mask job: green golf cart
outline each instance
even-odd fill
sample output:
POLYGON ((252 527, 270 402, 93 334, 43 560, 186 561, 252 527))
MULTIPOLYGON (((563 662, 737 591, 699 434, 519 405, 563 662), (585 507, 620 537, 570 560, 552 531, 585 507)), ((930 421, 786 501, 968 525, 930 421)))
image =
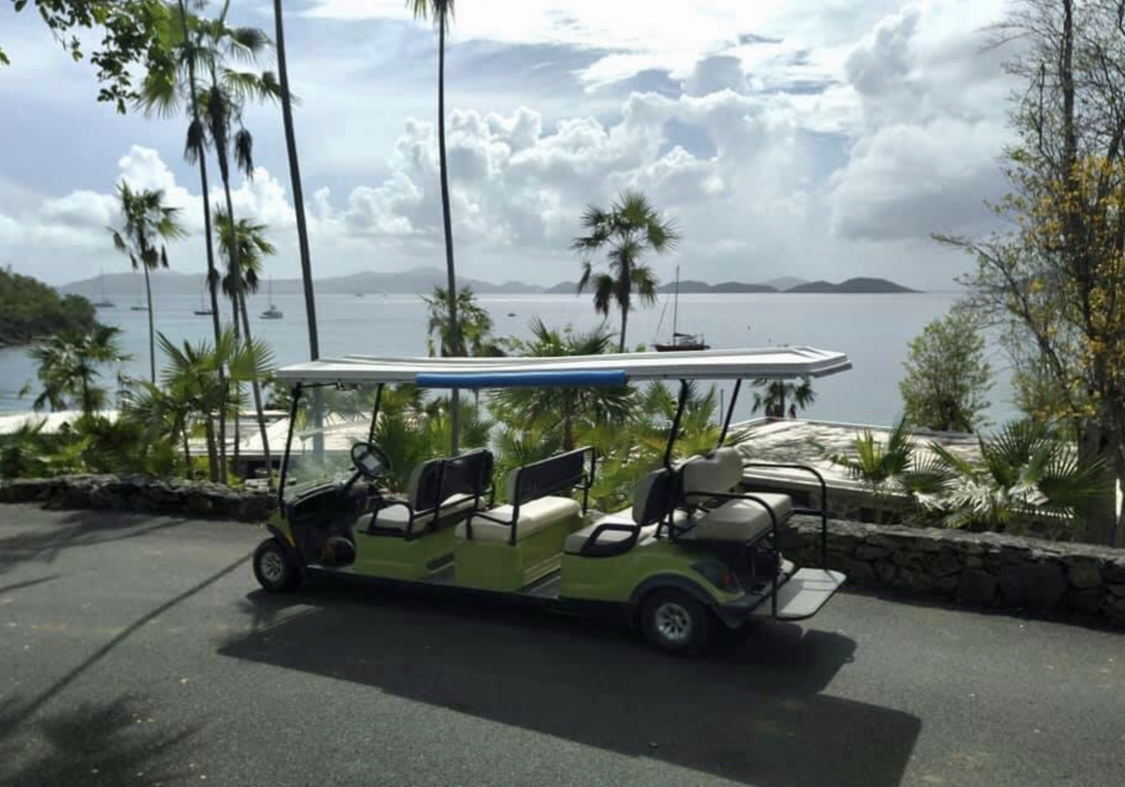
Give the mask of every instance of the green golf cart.
POLYGON ((790 471, 810 474, 820 485, 819 507, 799 508, 789 496, 753 490, 738 450, 724 446, 743 378, 821 377, 850 369, 846 355, 804 347, 767 349, 609 355, 583 357, 475 359, 401 359, 354 356, 295 365, 279 370, 278 379, 292 384, 292 405, 276 513, 266 526, 271 534, 256 550, 252 566, 259 583, 270 592, 299 588, 311 571, 340 572, 396 585, 482 595, 586 614, 610 614, 637 626, 653 645, 673 653, 701 651, 715 626, 739 627, 756 615, 794 621, 813 616, 844 583, 844 575, 825 569, 827 486, 814 468, 789 464, 790 471), (593 518, 586 508, 598 468, 594 450, 585 447, 519 467, 500 480, 503 503, 497 503, 492 452, 484 448, 422 461, 409 470, 391 467, 390 452, 373 441, 385 385, 412 383, 424 389, 488 389, 525 386, 621 386, 651 380, 679 381, 680 391, 661 466, 641 478, 629 508, 593 518), (717 447, 708 454, 672 461, 691 380, 734 380, 717 447), (795 514, 815 515, 821 519, 821 568, 798 567, 783 558, 778 545, 779 529, 795 514), (366 385, 373 392, 371 412, 345 413, 330 404, 336 392, 366 385), (388 484, 392 469, 398 484, 388 484))

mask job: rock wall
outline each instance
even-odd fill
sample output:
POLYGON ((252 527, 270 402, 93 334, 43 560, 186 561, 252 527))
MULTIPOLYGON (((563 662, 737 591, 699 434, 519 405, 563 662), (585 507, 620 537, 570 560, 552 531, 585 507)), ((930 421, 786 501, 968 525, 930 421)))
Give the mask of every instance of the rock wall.
MULTIPOLYGON (((938 598, 972 607, 1017 610, 1033 615, 1064 616, 1090 621, 1097 620, 1125 629, 1125 550, 988 533, 831 521, 828 534, 828 567, 845 572, 853 586, 873 588, 890 588, 907 595, 938 598)), ((800 565, 820 566, 820 521, 801 517, 793 519, 782 535, 782 548, 787 558, 800 565)))
POLYGON ((236 490, 218 484, 152 477, 140 475, 123 476, 107 475, 73 475, 44 479, 18 479, 0 484, 0 503, 38 503, 52 509, 103 509, 212 517, 254 522, 264 521, 276 507, 276 497, 267 493, 236 490))

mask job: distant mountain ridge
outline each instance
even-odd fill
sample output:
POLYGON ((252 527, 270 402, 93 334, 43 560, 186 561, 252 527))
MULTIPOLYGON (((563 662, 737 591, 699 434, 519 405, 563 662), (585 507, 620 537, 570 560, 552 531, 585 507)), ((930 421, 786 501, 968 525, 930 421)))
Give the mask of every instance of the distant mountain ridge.
MULTIPOLYGON (((694 280, 680 280, 679 293, 686 294, 760 293, 828 293, 832 294, 911 293, 916 291, 885 279, 864 277, 852 278, 838 284, 825 281, 810 282, 794 277, 783 277, 762 283, 749 283, 730 281, 715 284, 694 280)), ((381 273, 371 271, 317 279, 314 286, 318 294, 427 294, 436 286, 445 287, 446 271, 433 267, 418 267, 404 271, 381 273)), ((94 297, 104 292, 119 296, 138 296, 143 292, 144 280, 140 273, 115 273, 96 277, 70 283, 58 288, 59 292, 94 297)), ((477 294, 576 294, 577 282, 565 281, 549 287, 514 281, 497 284, 467 277, 459 277, 459 286, 470 286, 477 294)), ((152 276, 154 295, 200 295, 204 287, 205 274, 187 274, 174 271, 156 271, 152 276)), ((275 279, 272 284, 274 294, 298 294, 303 291, 300 279, 275 279)), ((676 289, 675 281, 668 281, 657 287, 660 293, 670 294, 676 289)))

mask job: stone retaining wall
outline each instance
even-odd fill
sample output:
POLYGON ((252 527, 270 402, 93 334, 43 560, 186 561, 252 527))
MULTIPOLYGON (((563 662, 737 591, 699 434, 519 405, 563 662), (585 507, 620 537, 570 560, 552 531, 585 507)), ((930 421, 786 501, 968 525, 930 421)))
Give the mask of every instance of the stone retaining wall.
POLYGON ((276 507, 276 499, 272 494, 236 490, 218 484, 152 477, 141 475, 124 476, 106 475, 72 475, 45 479, 20 479, 0 483, 0 503, 38 503, 52 509, 103 509, 213 517, 255 522, 264 521, 276 507))
MULTIPOLYGON (((893 589, 908 595, 939 598, 968 606, 1017 610, 1034 615, 1068 616, 1086 620, 1099 620, 1125 629, 1125 550, 986 533, 831 521, 828 529, 828 567, 847 573, 850 584, 860 587, 893 589)), ((793 519, 782 535, 782 548, 787 558, 800 565, 820 566, 820 521, 803 517, 793 519)))

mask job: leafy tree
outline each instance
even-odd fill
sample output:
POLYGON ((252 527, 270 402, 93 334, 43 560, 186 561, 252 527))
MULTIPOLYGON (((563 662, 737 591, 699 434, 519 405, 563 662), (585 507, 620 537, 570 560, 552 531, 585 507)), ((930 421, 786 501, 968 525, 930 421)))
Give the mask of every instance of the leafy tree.
MULTIPOLYGON (((266 225, 254 223, 244 218, 233 224, 225 212, 219 212, 217 219, 220 244, 227 267, 227 273, 222 282, 224 292, 230 298, 235 307, 234 323, 236 337, 240 333, 237 329, 240 318, 242 327, 241 336, 245 346, 253 346, 253 341, 246 300, 247 293, 255 293, 259 289, 264 257, 275 255, 276 249, 265 237, 266 225)), ((257 378, 252 378, 251 385, 266 467, 271 469, 270 482, 272 486, 272 461, 264 413, 261 383, 257 378)))
MULTIPOLYGON (((587 387, 576 388, 546 387, 512 388, 502 389, 492 395, 493 412, 504 423, 523 429, 534 428, 544 433, 558 434, 561 449, 567 451, 576 449, 581 432, 609 422, 622 422, 630 416, 634 402, 633 391, 627 387, 587 387)), ((568 327, 562 330, 551 328, 537 318, 531 324, 532 338, 528 340, 512 339, 511 344, 514 355, 549 357, 604 354, 612 349, 613 338, 602 326, 586 333, 576 333, 568 327)))
POLYGON ((123 181, 118 188, 123 225, 120 230, 109 228, 116 248, 128 256, 134 270, 140 268, 144 271, 147 301, 150 354, 150 382, 155 382, 156 375, 155 356, 155 330, 150 275, 150 271, 161 267, 168 268, 168 259, 165 241, 177 239, 185 234, 178 220, 179 208, 168 207, 164 202, 164 192, 160 190, 135 191, 123 181))
POLYGON ((443 357, 468 356, 480 357, 504 355, 502 342, 492 337, 493 321, 489 313, 477 301, 471 287, 461 287, 457 298, 460 323, 458 337, 461 342, 461 347, 453 347, 454 336, 448 317, 448 298, 444 288, 435 287, 431 296, 421 296, 428 308, 428 328, 427 347, 430 355, 443 357), (436 352, 435 338, 440 341, 440 352, 436 352))
MULTIPOLYGON (((979 265, 969 281, 972 305, 1007 332, 1008 346, 1018 367, 1017 382, 1035 384, 1020 398, 1041 408, 1032 415, 1045 423, 1065 418, 1085 461, 1103 457, 1119 484, 1125 480, 1125 270, 1121 239, 1125 234, 1125 111, 1125 84, 1121 65, 1125 60, 1125 34, 1121 4, 1115 0, 1028 0, 1014 13, 1003 34, 1021 41, 1019 50, 1008 62, 1009 69, 1026 87, 1013 103, 1010 117, 1018 139, 1006 155, 1011 192, 996 208, 1007 228, 983 239, 939 237, 972 253, 979 265)), ((1084 514, 1083 537, 1099 543, 1125 543, 1125 510, 1117 512, 1113 479, 1108 472, 1100 497, 1084 514)))
POLYGON ((0 269, 0 347, 25 344, 55 333, 89 333, 96 327, 95 309, 86 298, 76 295, 59 296, 55 290, 31 277, 13 273, 10 269, 0 269))
POLYGON ((42 392, 35 400, 33 406, 37 411, 48 405, 53 410, 65 410, 77 402, 83 414, 88 416, 103 408, 107 399, 107 391, 96 382, 100 375, 99 366, 124 362, 128 358, 121 351, 117 338, 120 332, 119 328, 99 325, 90 333, 58 333, 45 343, 33 348, 29 353, 38 365, 38 376, 43 388, 42 392))
POLYGON ((908 375, 898 383, 905 405, 906 420, 913 425, 937 431, 956 432, 971 432, 980 426, 982 412, 990 405, 985 396, 991 385, 991 369, 984 355, 985 339, 978 329, 978 319, 970 310, 954 309, 948 315, 925 326, 923 333, 910 342, 910 357, 904 365, 908 375))
MULTIPOLYGON (((98 101, 115 103, 118 112, 125 114, 128 102, 135 99, 137 95, 132 82, 134 66, 164 67, 170 58, 164 36, 170 17, 169 7, 161 0, 23 0, 12 0, 12 6, 17 13, 32 5, 56 38, 76 61, 84 57, 83 46, 77 31, 99 29, 105 33, 99 48, 90 53, 90 60, 97 69, 100 85, 98 101)), ((9 60, 0 47, 0 66, 9 64, 9 60)))
POLYGON ((797 381, 761 378, 753 381, 752 385, 755 389, 751 413, 763 412, 766 417, 781 419, 786 418, 795 419, 799 410, 806 409, 814 403, 816 397, 810 378, 804 377, 797 381))
MULTIPOLYGON (((450 338, 450 347, 456 350, 463 346, 461 338, 461 322, 458 315, 458 300, 460 291, 457 286, 454 259, 452 225, 449 190, 445 124, 445 43, 448 27, 454 15, 455 0, 406 0, 406 4, 417 20, 432 19, 438 34, 438 124, 437 139, 439 151, 439 170, 446 258, 447 285, 445 290, 448 310, 448 330, 450 338)), ((452 394, 452 451, 457 454, 459 435, 459 395, 455 389, 452 394)))
POLYGON ((592 284, 595 308, 600 315, 607 316, 614 304, 621 313, 621 328, 618 352, 625 352, 628 314, 632 308, 634 291, 643 305, 655 304, 658 281, 652 269, 640 260, 647 251, 660 254, 673 250, 678 242, 679 236, 673 223, 659 214, 645 195, 637 191, 626 190, 608 210, 589 205, 580 222, 587 233, 573 242, 573 249, 583 257, 583 271, 578 287, 579 294, 592 284), (608 272, 595 272, 590 255, 606 252, 608 272))

